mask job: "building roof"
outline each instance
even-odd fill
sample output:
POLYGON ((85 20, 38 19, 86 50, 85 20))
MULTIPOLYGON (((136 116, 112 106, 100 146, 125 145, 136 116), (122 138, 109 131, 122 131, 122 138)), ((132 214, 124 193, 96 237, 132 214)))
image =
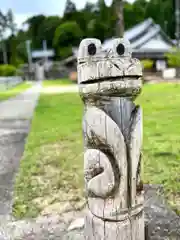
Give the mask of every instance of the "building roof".
MULTIPOLYGON (((130 29, 124 33, 124 38, 129 40, 131 44, 133 51, 140 50, 154 51, 159 50, 164 52, 168 51, 174 46, 174 42, 169 38, 159 25, 155 24, 153 20, 154 19, 149 18, 143 22, 134 26, 134 27, 130 29)), ((103 44, 103 48, 105 48, 105 49, 110 47, 111 43, 114 38, 113 38, 106 40, 103 44)))
POLYGON ((143 22, 142 22, 131 28, 125 32, 126 38, 130 40, 128 41, 130 41, 135 37, 137 36, 152 25, 153 21, 151 18, 148 18, 148 19, 143 22))

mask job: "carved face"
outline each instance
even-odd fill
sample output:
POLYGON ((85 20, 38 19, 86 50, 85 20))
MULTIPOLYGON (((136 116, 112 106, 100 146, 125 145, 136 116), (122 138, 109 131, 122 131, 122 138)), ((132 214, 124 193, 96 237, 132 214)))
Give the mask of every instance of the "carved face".
POLYGON ((136 97, 140 93, 142 84, 142 67, 140 61, 131 57, 131 53, 132 54, 129 41, 122 39, 115 39, 112 41, 112 45, 111 49, 103 50, 100 40, 91 38, 93 39, 84 39, 80 44, 78 54, 78 80, 80 93, 82 97, 91 96, 117 96, 136 97))

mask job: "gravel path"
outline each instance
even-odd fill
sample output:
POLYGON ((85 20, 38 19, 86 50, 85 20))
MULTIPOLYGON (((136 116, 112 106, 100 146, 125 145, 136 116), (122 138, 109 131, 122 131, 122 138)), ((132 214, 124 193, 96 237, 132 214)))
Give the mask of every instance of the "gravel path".
MULTIPOLYGON (((0 226, 0 239, 3 240, 69 240, 85 240, 84 233, 84 223, 83 219, 85 214, 87 210, 85 208, 84 210, 75 212, 71 212, 65 213, 61 215, 55 215, 39 217, 35 219, 28 219, 19 221, 9 222, 5 224, 0 226)), ((145 230, 146 235, 145 240, 180 240, 180 219, 166 204, 163 198, 163 194, 161 186, 146 185, 144 186, 145 194, 145 221, 146 225, 145 230)))

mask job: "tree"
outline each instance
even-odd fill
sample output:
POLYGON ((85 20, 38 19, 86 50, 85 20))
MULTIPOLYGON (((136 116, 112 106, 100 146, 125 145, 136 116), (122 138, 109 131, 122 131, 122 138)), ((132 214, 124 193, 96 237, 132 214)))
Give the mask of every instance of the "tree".
POLYGON ((87 25, 87 32, 89 36, 93 37, 98 38, 102 41, 106 40, 105 39, 114 35, 114 28, 112 22, 113 17, 112 16, 112 11, 111 7, 107 7, 104 1, 105 0, 98 0, 98 2, 94 6, 91 11, 92 11, 92 16, 87 25))
POLYGON ((124 26, 125 30, 130 29, 132 26, 133 28, 134 22, 132 20, 132 16, 134 16, 133 8, 133 4, 129 3, 130 2, 125 2, 124 5, 124 26))
POLYGON ((87 2, 85 5, 85 7, 79 11, 75 12, 71 18, 72 21, 76 21, 79 26, 81 29, 83 33, 83 38, 85 38, 91 36, 92 32, 89 31, 89 27, 88 26, 91 21, 97 18, 95 17, 97 16, 95 10, 96 12, 96 4, 91 3, 87 2))
POLYGON ((89 36, 94 37, 92 38, 97 38, 101 40, 103 42, 106 38, 108 34, 107 33, 108 29, 108 25, 105 23, 101 22, 96 19, 94 19, 90 21, 88 25, 88 30, 89 36))
POLYGON ((147 5, 145 13, 145 18, 146 18, 150 17, 154 19, 154 21, 158 24, 165 30, 165 22, 167 22, 167 34, 173 38, 174 38, 175 26, 175 15, 174 13, 175 11, 173 3, 175 1, 163 0, 152 0, 148 2, 147 1, 147 5))
POLYGON ((26 44, 26 40, 28 40, 27 32, 22 30, 19 30, 16 36, 17 45, 17 49, 18 55, 23 61, 23 62, 27 62, 28 57, 27 54, 26 44))
POLYGON ((123 0, 115 0, 115 7, 117 18, 116 36, 123 37, 124 33, 124 17, 123 6, 124 8, 123 4, 124 6, 123 0))
POLYGON ((35 48, 40 48, 42 47, 42 43, 40 37, 39 38, 39 33, 40 27, 41 27, 43 23, 46 18, 45 16, 41 14, 42 15, 37 15, 32 17, 28 19, 27 20, 26 22, 29 26, 27 33, 28 37, 32 40, 32 47, 35 48))
POLYGON ((46 40, 47 44, 48 49, 49 48, 52 48, 53 44, 53 38, 57 27, 61 24, 61 20, 60 17, 56 16, 48 16, 50 17, 46 17, 39 28, 38 34, 39 36, 38 38, 41 43, 42 43, 43 40, 46 40))
POLYGON ((70 21, 62 24, 56 29, 53 42, 53 46, 55 47, 56 51, 56 53, 62 57, 67 57, 65 56, 68 55, 72 54, 72 47, 74 47, 78 45, 79 44, 83 34, 79 26, 76 22, 72 21, 70 21), (67 54, 66 53, 66 50, 65 53, 61 54, 61 50, 63 49, 67 49, 67 54))
POLYGON ((63 21, 71 21, 75 20, 75 19, 77 16, 76 12, 77 14, 76 6, 71 0, 67 0, 65 6, 65 8, 63 16, 63 21))
POLYGON ((11 32, 11 35, 15 35, 15 34, 17 30, 17 25, 15 24, 14 17, 13 13, 11 9, 9 9, 7 13, 6 19, 7 23, 5 24, 7 24, 7 28, 9 28, 11 32))
POLYGON ((145 20, 146 16, 145 18, 146 11, 148 4, 149 3, 145 0, 136 0, 133 5, 133 11, 134 25, 141 22, 145 20))
POLYGON ((4 32, 6 31, 7 27, 7 18, 5 14, 3 14, 0 10, 0 37, 1 47, 3 55, 3 60, 4 64, 7 64, 8 62, 7 56, 6 47, 4 39, 4 32))
POLYGON ((67 0, 65 6, 64 15, 68 14, 72 14, 72 13, 76 12, 76 6, 71 0, 67 0))
POLYGON ((10 50, 11 54, 10 59, 10 64, 15 65, 15 66, 18 65, 19 60, 18 62, 17 46, 16 36, 15 36, 17 29, 14 19, 14 17, 13 13, 11 9, 9 9, 6 16, 7 22, 7 27, 10 31, 10 47, 9 47, 11 51, 10 50))

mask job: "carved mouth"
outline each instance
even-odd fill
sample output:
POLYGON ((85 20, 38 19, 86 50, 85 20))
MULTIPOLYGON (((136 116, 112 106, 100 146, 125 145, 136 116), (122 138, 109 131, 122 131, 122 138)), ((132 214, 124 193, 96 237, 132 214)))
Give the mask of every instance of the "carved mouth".
POLYGON ((140 78, 141 77, 143 76, 125 76, 119 77, 121 76, 114 77, 110 76, 112 77, 104 77, 96 79, 95 77, 95 79, 91 79, 84 81, 79 84, 81 84, 85 85, 86 84, 92 84, 104 82, 110 82, 121 81, 125 81, 127 79, 136 80, 140 78))

